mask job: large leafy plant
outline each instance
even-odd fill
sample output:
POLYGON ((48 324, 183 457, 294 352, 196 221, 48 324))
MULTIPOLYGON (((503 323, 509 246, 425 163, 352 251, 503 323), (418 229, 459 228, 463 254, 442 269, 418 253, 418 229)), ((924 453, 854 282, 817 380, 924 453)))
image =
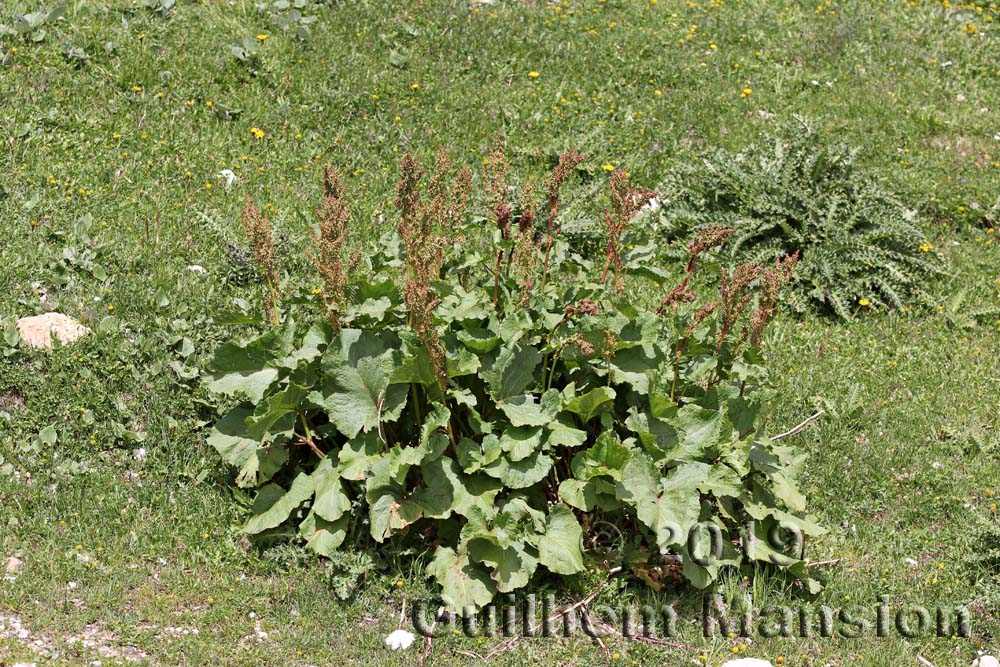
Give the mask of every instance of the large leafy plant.
POLYGON ((759 427, 767 393, 759 348, 763 329, 777 307, 778 291, 794 272, 794 257, 767 268, 749 263, 721 273, 719 297, 701 304, 689 285, 701 257, 723 242, 732 230, 709 228, 691 244, 681 284, 666 290, 667 273, 651 263, 655 243, 625 243, 628 222, 653 193, 631 188, 623 171, 612 174, 605 257, 597 263, 574 254, 558 233, 559 192, 584 156, 565 153, 547 180, 541 206, 530 183, 512 203, 503 146, 499 141, 490 151, 484 180, 493 233, 471 226, 465 211, 472 179, 465 169, 452 174, 448 158, 440 152, 428 182, 415 159, 405 157, 396 200, 398 226, 362 252, 351 241, 351 214, 343 182, 329 169, 311 258, 317 269, 326 317, 303 326, 280 312, 269 223, 248 203, 245 221, 266 285, 267 318, 274 326, 254 339, 221 345, 207 373, 207 387, 237 402, 216 423, 208 440, 238 472, 238 485, 257 489, 246 532, 259 536, 297 534, 309 549, 327 556, 347 543, 423 543, 429 551, 429 569, 451 610, 487 604, 497 592, 520 590, 542 571, 568 576, 615 561, 653 584, 664 566, 702 588, 717 578, 721 568, 755 560, 784 567, 794 576, 808 581, 800 553, 786 559, 771 536, 780 529, 817 533, 794 481, 803 456, 763 436, 759 427), (616 525, 622 537, 593 558, 598 523, 616 525), (645 283, 654 296, 646 309, 634 292, 645 283))
POLYGON ((941 269, 916 221, 916 212, 909 209, 877 178, 856 166, 856 151, 844 145, 827 145, 813 128, 800 122, 737 154, 721 151, 676 167, 661 188, 665 204, 659 211, 659 222, 667 236, 685 237, 708 225, 723 224, 737 230, 728 247, 732 257, 742 261, 767 262, 798 251, 801 261, 787 301, 800 312, 812 304, 846 319, 860 306, 900 309, 920 291, 924 279, 941 269))

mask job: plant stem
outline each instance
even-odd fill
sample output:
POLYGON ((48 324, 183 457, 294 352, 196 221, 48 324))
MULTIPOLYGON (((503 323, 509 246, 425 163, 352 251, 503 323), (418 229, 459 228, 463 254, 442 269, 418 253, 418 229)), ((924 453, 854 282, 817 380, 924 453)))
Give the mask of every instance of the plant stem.
POLYGON ((543 264, 543 271, 542 278, 539 289, 539 294, 543 293, 546 285, 552 247, 553 245, 553 237, 550 230, 547 236, 547 245, 546 252, 543 264))
POLYGON ((410 387, 411 391, 411 398, 413 405, 414 412, 416 413, 418 424, 423 425, 423 416, 420 407, 418 387, 415 383, 411 383, 410 387))
POLYGON ((300 412, 299 415, 305 435, 299 437, 321 460, 327 456, 317 446, 312 437, 312 433, 309 427, 308 422, 303 412, 300 412))
POLYGON ((671 401, 675 402, 675 394, 679 372, 680 361, 688 341, 688 337, 683 338, 678 346, 677 352, 675 356, 674 370, 670 396, 671 401))

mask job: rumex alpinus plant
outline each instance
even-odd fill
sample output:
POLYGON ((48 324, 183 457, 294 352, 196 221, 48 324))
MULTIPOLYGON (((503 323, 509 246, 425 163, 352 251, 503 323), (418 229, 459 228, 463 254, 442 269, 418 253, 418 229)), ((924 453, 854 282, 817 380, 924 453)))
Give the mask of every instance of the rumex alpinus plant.
POLYGON ((621 242, 630 218, 652 193, 631 188, 622 172, 612 175, 612 205, 607 214, 607 253, 602 264, 574 254, 558 233, 558 194, 582 158, 575 152, 564 154, 546 182, 542 206, 531 182, 522 187, 518 206, 511 205, 506 158, 499 138, 488 155, 485 198, 494 229, 477 229, 466 222, 470 177, 439 152, 430 180, 413 156, 405 156, 396 196, 398 223, 354 270, 343 271, 347 204, 343 184, 327 171, 313 257, 319 269, 328 316, 304 327, 287 319, 254 340, 220 346, 208 371, 208 389, 239 401, 215 424, 209 441, 238 472, 238 484, 258 489, 246 532, 261 537, 286 535, 291 528, 316 553, 330 555, 347 541, 431 545, 428 573, 438 581, 449 609, 485 605, 498 593, 524 588, 542 570, 563 576, 616 564, 657 587, 670 575, 704 588, 717 578, 721 568, 760 561, 776 565, 815 588, 800 554, 779 554, 769 536, 782 527, 817 534, 794 481, 802 456, 762 434, 760 427, 768 396, 760 351, 764 327, 776 312, 780 290, 793 275, 794 256, 767 268, 746 263, 722 274, 719 297, 701 304, 692 286, 700 258, 725 242, 733 230, 713 226, 692 240, 681 284, 667 290, 663 272, 647 264, 648 252, 621 242), (622 287, 646 280, 665 292, 657 310, 643 311, 622 287), (599 521, 618 525, 624 539, 595 555, 583 546, 593 545, 599 521), (483 255, 468 247, 474 235, 493 235, 495 245, 483 255), (721 540, 691 539, 692 535, 717 534, 721 540))

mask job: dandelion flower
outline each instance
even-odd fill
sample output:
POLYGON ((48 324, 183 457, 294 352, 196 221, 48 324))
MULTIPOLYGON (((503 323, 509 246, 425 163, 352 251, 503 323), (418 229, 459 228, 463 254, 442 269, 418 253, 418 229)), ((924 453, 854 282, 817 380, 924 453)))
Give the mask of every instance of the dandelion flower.
POLYGON ((268 39, 269 35, 267 34, 261 33, 256 36, 257 39, 262 42, 268 39))
POLYGON ((134 92, 142 92, 143 89, 141 85, 134 85, 132 89, 133 89, 134 92))
POLYGON ((539 78, 540 76, 540 72, 536 71, 530 71, 527 75, 531 78, 539 78))
POLYGON ((614 171, 615 169, 614 165, 606 163, 602 165, 602 169, 605 171, 610 172, 614 171))
POLYGON ((256 127, 252 127, 250 130, 251 134, 258 140, 265 138, 265 132, 260 129, 256 127))
POLYGON ((860 298, 858 302, 862 307, 868 307, 872 304, 871 303, 868 299, 864 298, 860 298))

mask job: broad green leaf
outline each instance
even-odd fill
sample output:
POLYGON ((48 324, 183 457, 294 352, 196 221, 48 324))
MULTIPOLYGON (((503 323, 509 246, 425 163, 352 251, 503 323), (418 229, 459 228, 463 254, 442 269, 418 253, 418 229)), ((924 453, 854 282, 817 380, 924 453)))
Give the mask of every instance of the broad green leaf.
POLYGON ((500 546, 493 542, 483 539, 475 539, 468 542, 468 554, 471 559, 484 564, 493 569, 491 577, 496 583, 497 590, 502 593, 510 592, 528 585, 538 565, 538 559, 530 553, 528 546, 520 542, 515 542, 507 546, 500 546))
POLYGON ((501 449, 507 453, 507 457, 512 461, 521 461, 536 452, 541 445, 542 441, 543 430, 539 427, 508 427, 500 436, 501 449))
POLYGON ((354 438, 361 432, 377 429, 380 422, 391 422, 398 418, 404 408, 407 398, 407 387, 403 385, 390 385, 384 359, 373 357, 364 357, 356 360, 356 365, 334 364, 330 371, 330 383, 324 390, 323 403, 331 420, 347 438, 354 438))
POLYGON ((577 453, 574 457, 571 465, 574 477, 583 480, 588 480, 601 475, 605 475, 617 480, 622 479, 622 472, 631 457, 631 452, 628 447, 621 443, 613 433, 606 432, 601 434, 594 445, 588 449, 577 453))
POLYGON ((467 475, 462 472, 457 462, 448 457, 443 457, 422 466, 423 479, 428 487, 450 488, 451 492, 451 509, 468 518, 474 511, 489 519, 496 513, 494 501, 502 487, 499 481, 480 474, 467 475))
POLYGON ((426 386, 437 385, 437 380, 433 364, 425 347, 420 346, 412 350, 412 354, 405 355, 392 373, 390 380, 393 384, 420 384, 426 386))
POLYGON ((278 327, 259 337, 246 343, 225 343, 218 348, 208 367, 206 386, 211 391, 228 396, 244 397, 253 404, 259 403, 269 388, 279 376, 279 371, 276 367, 277 360, 288 355, 291 343, 289 327, 278 327))
POLYGON ((677 460, 702 460, 709 457, 710 452, 718 451, 723 440, 728 441, 730 429, 724 429, 724 419, 721 411, 707 409, 693 404, 688 404, 679 409, 675 423, 680 433, 680 441, 678 447, 670 453, 670 458, 677 460))
POLYGON ((508 418, 513 426, 544 426, 554 419, 561 406, 561 397, 559 392, 553 388, 543 394, 539 402, 535 403, 535 396, 531 394, 524 394, 511 397, 498 403, 499 407, 508 418))
POLYGON ((295 417, 310 389, 290 382, 285 388, 272 394, 259 404, 254 415, 246 418, 246 430, 248 435, 260 441, 269 433, 291 431, 295 425, 295 417))
POLYGON ((367 497, 369 508, 370 533, 377 542, 382 543, 396 531, 408 525, 400 518, 399 513, 401 502, 398 494, 388 487, 382 487, 373 492, 369 490, 367 497))
POLYGON ((278 362, 281 366, 292 369, 297 367, 302 362, 310 362, 320 357, 322 353, 332 340, 333 336, 329 323, 324 320, 317 323, 310 327, 299 346, 278 362))
POLYGON ((803 512, 806 508, 806 500, 796 484, 780 472, 774 472, 768 475, 772 485, 772 491, 775 497, 784 503, 785 506, 792 512, 803 512))
POLYGON ((582 422, 586 423, 595 416, 612 408, 616 393, 612 388, 603 386, 594 389, 565 403, 564 409, 580 416, 582 422))
POLYGON ((225 462, 231 465, 239 467, 245 464, 250 457, 255 455, 259 440, 248 436, 245 421, 252 413, 249 407, 242 405, 231 410, 221 419, 215 423, 208 437, 208 443, 219 452, 225 462))
POLYGON ((538 542, 539 562, 554 573, 567 575, 582 571, 584 567, 582 552, 582 530, 572 510, 565 505, 557 504, 550 508, 546 523, 545 533, 538 542))
POLYGON ((445 345, 446 353, 446 370, 448 378, 455 378, 475 374, 480 368, 480 359, 474 352, 452 343, 445 345))
POLYGON ((372 467, 381 457, 384 447, 376 432, 370 432, 353 438, 343 445, 338 454, 339 464, 339 474, 345 479, 353 481, 361 481, 365 479, 372 467))
POLYGON ((499 438, 493 434, 488 434, 483 437, 481 444, 469 438, 463 438, 458 444, 458 461, 465 473, 472 473, 487 465, 491 464, 501 456, 502 450, 499 438))
POLYGON ((516 342, 525 333, 531 330, 534 325, 531 315, 525 310, 519 309, 506 315, 499 325, 498 331, 502 340, 508 344, 516 342))
POLYGON ((454 292, 443 298, 437 310, 437 314, 443 319, 450 321, 478 321, 488 318, 493 312, 492 304, 483 300, 481 294, 477 291, 466 291, 461 285, 453 284, 454 292))
POLYGON ((574 479, 562 480, 558 490, 559 496, 566 504, 579 510, 588 512, 598 509, 606 511, 614 511, 620 508, 620 503, 616 497, 616 488, 615 483, 604 478, 596 478, 586 481, 574 479))
POLYGON ((585 443, 587 439, 587 433, 568 424, 571 418, 567 415, 562 415, 553 420, 546 425, 548 431, 548 435, 545 446, 552 447, 559 445, 571 448, 579 447, 585 443))
POLYGON ((483 328, 475 328, 473 329, 458 331, 457 337, 459 341, 472 351, 481 354, 486 354, 493 351, 499 346, 501 342, 500 338, 491 331, 483 328))
POLYGON ((312 509, 315 514, 329 522, 335 522, 351 509, 351 502, 346 493, 337 469, 333 467, 330 457, 325 457, 318 465, 316 469, 312 474, 315 492, 315 498, 312 509))
POLYGON ((707 530, 696 533, 699 537, 692 539, 690 535, 685 545, 676 547, 677 552, 682 556, 683 564, 682 571, 687 580, 698 589, 704 589, 717 580, 720 570, 728 566, 737 567, 743 559, 730 542, 723 540, 721 547, 721 555, 712 553, 713 544, 707 530), (696 548, 693 553, 689 552, 688 547, 693 543, 696 548))
POLYGON ((495 401, 502 401, 521 394, 535 382, 534 373, 542 359, 542 355, 535 348, 518 342, 504 346, 491 368, 480 373, 486 382, 495 401))
POLYGON ((399 344, 395 336, 381 336, 368 330, 344 328, 327 349, 323 356, 324 368, 337 368, 345 362, 349 365, 355 365, 364 358, 379 358, 386 357, 399 344))
MULTIPOLYGON (((244 530, 247 534, 256 534, 278 526, 285 522, 295 509, 311 498, 314 492, 313 479, 307 473, 300 473, 294 480, 290 489, 280 497, 275 499, 273 503, 259 511, 255 503, 254 511, 256 515, 248 523, 244 530)), ((271 488, 273 493, 273 488, 278 485, 270 485, 264 489, 271 488)))
POLYGON ((633 507, 639 520, 654 533, 661 551, 686 541, 689 528, 698 521, 700 506, 699 494, 697 488, 699 482, 704 476, 706 465, 695 463, 685 464, 675 469, 662 478, 652 461, 642 454, 635 454, 625 467, 617 489, 618 498, 633 507))
POLYGON ((496 586, 487 573, 480 567, 470 563, 467 552, 462 551, 456 552, 451 548, 439 546, 432 561, 428 567, 428 572, 442 588, 442 599, 448 611, 460 613, 467 608, 478 609, 490 603, 496 592, 496 586))
POLYGON ((349 525, 349 515, 345 515, 336 521, 332 522, 325 520, 314 512, 310 512, 300 525, 299 530, 300 536, 306 540, 306 548, 310 549, 320 555, 329 558, 342 544, 346 538, 349 525))
POLYGON ((440 457, 449 444, 450 440, 447 434, 451 416, 450 410, 443 404, 435 403, 429 411, 421 428, 421 439, 420 444, 424 451, 421 461, 428 462, 440 457))
POLYGON ((714 495, 718 498, 725 497, 732 497, 737 498, 741 496, 743 491, 743 485, 738 473, 728 466, 718 463, 709 467, 705 477, 698 485, 699 490, 703 493, 714 495))
POLYGON ((387 311, 392 307, 392 303, 389 297, 382 297, 372 298, 368 299, 356 306, 352 306, 348 312, 352 315, 369 317, 377 321, 383 320, 387 311))
POLYGON ((515 462, 509 461, 507 457, 502 456, 492 463, 482 468, 485 473, 502 481, 504 485, 514 489, 528 488, 542 480, 549 472, 553 463, 552 459, 539 450, 529 457, 515 462))
POLYGON ((626 428, 637 434, 639 440, 646 452, 650 454, 658 464, 675 460, 683 453, 678 449, 679 435, 677 430, 671 423, 654 417, 648 413, 632 413, 625 421, 626 428))
POLYGON ((615 355, 611 364, 611 373, 614 383, 628 383, 637 393, 647 394, 649 390, 649 374, 657 369, 663 360, 663 353, 651 345, 643 345, 619 350, 615 355))
POLYGON ((57 431, 54 426, 50 425, 44 428, 39 432, 38 437, 39 441, 44 445, 48 447, 52 447, 56 444, 58 437, 57 431))

